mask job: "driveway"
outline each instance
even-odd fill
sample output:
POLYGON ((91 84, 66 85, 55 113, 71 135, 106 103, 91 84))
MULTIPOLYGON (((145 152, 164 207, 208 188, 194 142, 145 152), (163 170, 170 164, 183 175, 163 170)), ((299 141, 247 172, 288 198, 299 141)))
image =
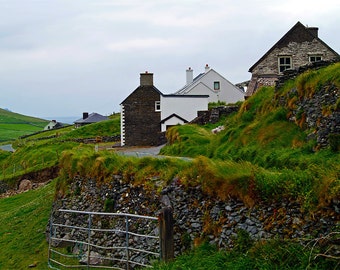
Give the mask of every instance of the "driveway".
POLYGON ((125 147, 119 148, 115 150, 116 152, 122 155, 133 156, 139 157, 150 156, 156 156, 159 154, 160 150, 164 145, 159 145, 161 146, 151 147, 125 147))

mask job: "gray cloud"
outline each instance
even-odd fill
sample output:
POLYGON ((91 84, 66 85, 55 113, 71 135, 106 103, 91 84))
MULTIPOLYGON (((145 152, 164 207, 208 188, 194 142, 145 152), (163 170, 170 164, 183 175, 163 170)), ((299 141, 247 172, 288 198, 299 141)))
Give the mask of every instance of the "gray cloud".
POLYGON ((119 110, 119 103, 139 85, 139 73, 147 70, 154 73, 155 86, 164 93, 174 92, 185 84, 185 69, 190 66, 196 74, 202 72, 206 63, 234 83, 250 79, 248 69, 257 60, 298 21, 319 28, 319 36, 335 50, 339 52, 339 21, 338 16, 340 8, 336 0, 324 0, 321 6, 318 1, 288 1, 208 0, 150 0, 141 2, 137 0, 71 0, 46 1, 42 0, 0 0, 0 107, 5 107, 20 113, 36 116, 57 116, 80 115, 84 111, 108 114, 119 110))

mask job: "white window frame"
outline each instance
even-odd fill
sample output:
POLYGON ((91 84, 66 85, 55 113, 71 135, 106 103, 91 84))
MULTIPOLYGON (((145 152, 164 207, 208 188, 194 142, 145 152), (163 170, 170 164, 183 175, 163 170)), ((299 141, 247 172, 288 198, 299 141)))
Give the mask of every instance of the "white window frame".
POLYGON ((318 54, 312 54, 314 55, 309 55, 309 62, 312 63, 320 61, 322 61, 322 55, 318 54), (312 59, 313 57, 314 59, 314 61, 312 61, 312 59), (317 58, 319 58, 319 60, 315 60, 317 58))
POLYGON ((284 71, 288 69, 292 69, 292 57, 288 55, 281 55, 283 56, 278 56, 278 67, 279 73, 283 73, 284 71), (284 63, 281 63, 281 59, 284 59, 284 63), (289 64, 287 64, 287 59, 289 59, 289 64), (283 68, 282 70, 280 69, 283 68))
POLYGON ((215 91, 221 90, 220 89, 220 81, 214 81, 213 88, 215 91))
POLYGON ((155 111, 157 112, 161 111, 161 102, 159 101, 155 101, 155 111))

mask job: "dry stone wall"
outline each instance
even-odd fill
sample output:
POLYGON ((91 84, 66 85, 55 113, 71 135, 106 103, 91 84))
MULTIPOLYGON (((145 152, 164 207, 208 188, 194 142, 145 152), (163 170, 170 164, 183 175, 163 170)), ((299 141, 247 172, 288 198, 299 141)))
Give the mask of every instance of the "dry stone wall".
MULTIPOLYGON (((174 227, 175 255, 180 254, 195 245, 203 241, 207 241, 221 248, 232 248, 240 230, 246 231, 254 239, 268 239, 272 238, 297 239, 303 241, 323 235, 335 230, 339 226, 340 208, 340 200, 334 200, 331 205, 310 215, 305 213, 302 206, 297 202, 282 199, 271 203, 259 202, 253 207, 249 207, 242 202, 231 198, 225 201, 204 194, 200 186, 187 188, 183 186, 176 179, 159 193, 151 191, 143 186, 134 186, 124 181, 120 175, 114 175, 110 183, 98 185, 95 179, 74 179, 69 195, 54 202, 52 214, 52 218, 62 224, 75 224, 79 226, 81 221, 71 215, 58 212, 59 208, 86 211, 104 212, 103 211, 121 212, 152 216, 157 216, 162 207, 172 207, 175 223, 174 227), (108 209, 107 201, 111 202, 108 209)), ((98 234, 97 243, 112 245, 117 239, 104 238, 98 234)), ((77 237, 71 233, 59 235, 61 237, 77 237)), ((102 220, 97 220, 101 226, 106 222, 102 220)), ((142 230, 146 225, 138 224, 142 230)), ((138 245, 149 245, 146 242, 138 245)), ((140 258, 141 261, 147 258, 140 258)))
MULTIPOLYGON (((340 98, 340 90, 336 85, 329 83, 314 91, 313 95, 305 96, 307 95, 301 96, 296 100, 294 109, 291 109, 291 112, 289 120, 293 122, 299 123, 302 128, 310 130, 310 134, 308 135, 308 139, 315 139, 319 147, 323 148, 329 146, 330 142, 329 139, 330 135, 334 135, 339 136, 340 132, 340 112, 337 103, 340 98)), ((317 69, 331 64, 331 62, 322 61, 324 62, 318 62, 311 65, 301 67, 295 70, 289 70, 285 72, 284 76, 281 77, 277 83, 276 88, 277 89, 283 85, 285 81, 296 78, 300 74, 310 69, 317 69)), ((288 107, 289 97, 299 96, 297 88, 293 88, 288 93, 280 102, 282 106, 288 107)))

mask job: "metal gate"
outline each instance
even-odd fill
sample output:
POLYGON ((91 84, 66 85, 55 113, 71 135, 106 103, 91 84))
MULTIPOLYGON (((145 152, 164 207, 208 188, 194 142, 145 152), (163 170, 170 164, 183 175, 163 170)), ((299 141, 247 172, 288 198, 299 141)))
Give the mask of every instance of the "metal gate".
POLYGON ((48 266, 52 269, 93 269, 97 268, 104 269, 132 269, 136 267, 151 267, 152 262, 159 259, 161 255, 160 238, 158 218, 154 217, 123 213, 90 212, 60 209, 53 220, 50 221, 50 231, 48 257, 48 266))

